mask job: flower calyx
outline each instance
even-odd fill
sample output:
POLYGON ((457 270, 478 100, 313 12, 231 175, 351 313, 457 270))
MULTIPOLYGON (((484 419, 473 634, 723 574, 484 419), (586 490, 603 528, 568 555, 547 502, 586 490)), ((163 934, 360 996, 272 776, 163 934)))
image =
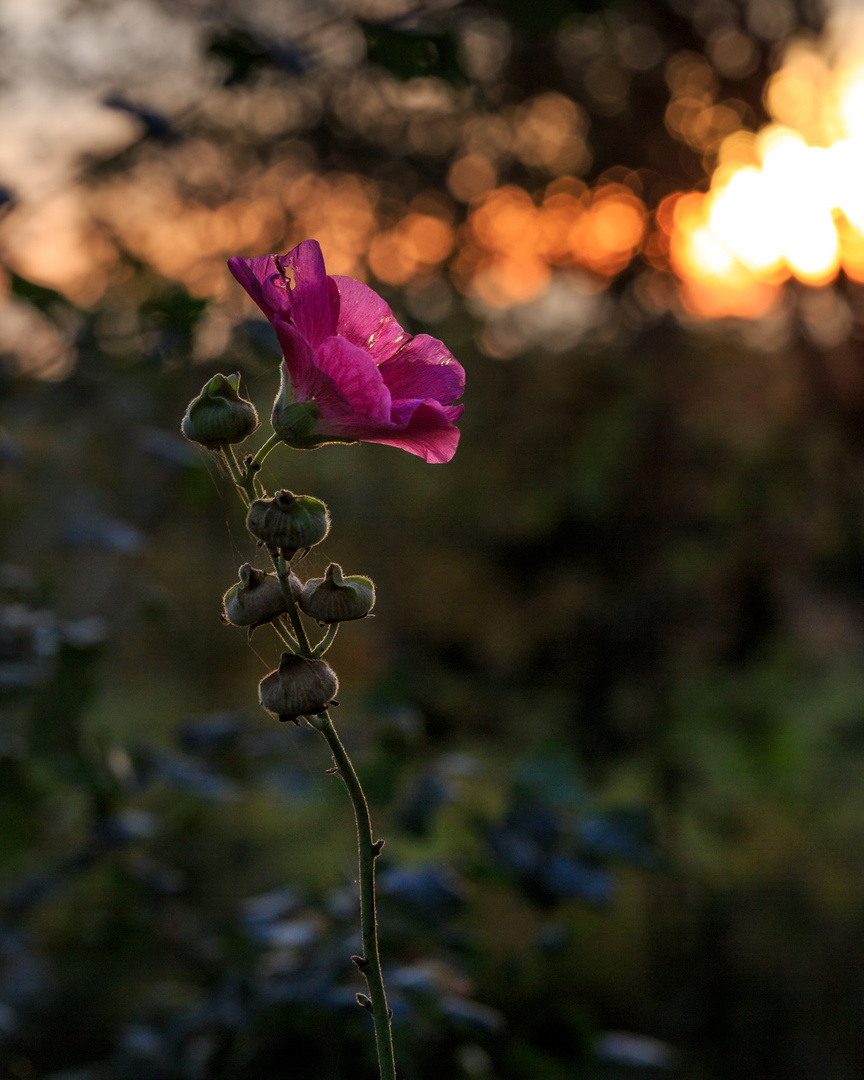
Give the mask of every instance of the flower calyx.
POLYGON ((369 614, 375 602, 374 584, 369 578, 357 575, 345 577, 339 564, 330 563, 323 578, 311 578, 305 583, 299 598, 300 607, 308 615, 324 625, 362 618, 369 614))
POLYGON ((218 450, 230 445, 242 442, 258 428, 259 422, 254 405, 239 394, 240 373, 227 376, 218 373, 206 383, 199 395, 190 402, 181 425, 181 431, 186 438, 212 450, 218 450))
POLYGON ((329 532, 330 522, 328 509, 323 502, 310 496, 298 496, 287 490, 281 490, 272 498, 254 500, 249 507, 246 524, 251 534, 270 549, 279 549, 288 560, 301 548, 310 548, 323 540, 329 532))
POLYGON ((280 367, 280 385, 271 414, 271 424, 276 435, 285 443, 294 449, 311 450, 332 443, 340 443, 353 444, 356 440, 348 438, 341 438, 334 435, 323 435, 317 431, 320 412, 319 405, 313 401, 295 401, 287 364, 284 360, 280 367))
MULTIPOLYGON (((233 625, 254 628, 271 622, 287 611, 287 606, 282 585, 275 574, 253 568, 248 562, 239 568, 239 580, 223 596, 224 621, 233 625)), ((297 600, 302 589, 301 581, 292 573, 289 577, 289 586, 293 598, 297 600)))
POLYGON ((327 708, 338 691, 338 680, 336 674, 324 660, 310 659, 287 652, 282 654, 279 667, 264 678, 259 685, 259 700, 263 708, 276 715, 281 722, 290 721, 298 724, 301 716, 318 714, 327 708))

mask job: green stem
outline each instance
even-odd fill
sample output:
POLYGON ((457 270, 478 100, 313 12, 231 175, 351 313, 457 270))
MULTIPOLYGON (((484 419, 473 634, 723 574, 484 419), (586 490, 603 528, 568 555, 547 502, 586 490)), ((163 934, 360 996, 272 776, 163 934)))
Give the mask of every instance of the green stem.
POLYGON ((282 588, 283 595, 286 602, 287 612, 302 655, 309 658, 313 658, 313 653, 290 588, 290 567, 281 553, 273 559, 282 588))
POLYGON ((334 640, 339 628, 340 623, 332 623, 328 628, 325 634, 313 650, 313 654, 315 658, 319 658, 325 654, 334 640))
POLYGON ((375 885, 375 861, 382 847, 382 841, 373 842, 371 819, 365 796, 352 763, 332 724, 329 714, 325 711, 317 716, 308 718, 313 727, 320 731, 328 744, 338 771, 346 786, 353 805, 358 838, 362 943, 363 947, 362 965, 358 964, 367 981, 375 1030, 379 1067, 381 1080, 397 1080, 389 1009, 387 1003, 378 948, 375 885))
POLYGON ((270 452, 282 441, 278 435, 274 433, 266 441, 258 450, 252 459, 251 465, 254 466, 256 472, 270 452))
POLYGON ((283 627, 278 624, 278 620, 274 620, 269 623, 283 643, 289 647, 294 653, 299 654, 300 650, 299 644, 289 632, 283 627))
POLYGON ((232 470, 235 482, 242 494, 247 505, 262 493, 263 489, 258 478, 258 473, 264 460, 281 440, 274 432, 259 449, 255 455, 247 457, 242 465, 237 459, 232 445, 231 453, 237 471, 232 470))

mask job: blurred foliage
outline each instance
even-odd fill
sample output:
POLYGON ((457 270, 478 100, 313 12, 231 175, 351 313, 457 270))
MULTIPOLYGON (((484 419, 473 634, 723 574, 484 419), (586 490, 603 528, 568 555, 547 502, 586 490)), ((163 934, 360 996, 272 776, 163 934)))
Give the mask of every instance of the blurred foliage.
MULTIPOLYGON (((864 819, 864 453, 864 386, 854 333, 821 345, 807 291, 789 292, 783 326, 693 322, 634 314, 633 271, 624 271, 596 301, 595 325, 563 345, 546 323, 506 356, 487 347, 491 315, 438 281, 430 292, 381 286, 404 327, 443 338, 469 371, 462 446, 445 470, 378 446, 271 455, 264 480, 325 498, 335 521, 324 551, 308 557, 303 573, 319 574, 330 558, 377 581, 376 618, 342 631, 332 654, 342 682, 340 729, 357 759, 384 847, 379 915, 401 1077, 530 1080, 655 1077, 853 1080, 861 1073, 864 897, 859 868, 864 819)), ((359 949, 350 807, 313 732, 277 727, 255 707, 255 686, 280 651, 261 629, 252 642, 219 622, 219 597, 254 550, 220 467, 176 433, 187 401, 214 371, 239 369, 263 417, 277 384, 270 328, 228 295, 220 302, 120 246, 121 254, 97 300, 70 300, 17 272, 9 289, 28 318, 24 345, 0 356, 0 1075, 23 1080, 228 1080, 374 1076, 370 1019, 352 1003, 360 981, 347 958, 359 949)), ((488 81, 466 64, 459 6, 426 12, 418 24, 365 14, 359 72, 381 65, 402 81, 432 74, 459 84, 494 114, 538 91, 566 86, 589 113, 593 173, 623 164, 666 190, 702 177, 701 155, 672 141, 661 119, 668 97, 661 68, 642 70, 605 58, 636 89, 617 113, 557 59, 556 29, 623 30, 649 21, 667 53, 703 49, 715 4, 494 5, 466 13, 504 22, 513 47, 488 81)), ((320 79, 326 49, 312 31, 290 35, 224 8, 196 41, 224 110, 261 79, 320 79)), ((109 106, 145 125, 136 145, 83 166, 86 182, 164 166, 211 123, 231 162, 278 158, 298 132, 255 133, 241 121, 174 115, 167 141, 154 103, 131 86, 109 106)), ((301 138, 325 170, 347 169, 378 184, 399 204, 445 184, 446 161, 314 109, 301 138)), ((755 34, 760 67, 735 86, 756 116, 775 41, 755 34)), ((817 22, 812 5, 789 5, 785 34, 817 22)), ((514 159, 509 179, 530 185, 543 170, 514 159)), ((829 292, 858 312, 856 286, 842 280, 829 292)), ((729 5, 743 26, 760 5, 729 5)))

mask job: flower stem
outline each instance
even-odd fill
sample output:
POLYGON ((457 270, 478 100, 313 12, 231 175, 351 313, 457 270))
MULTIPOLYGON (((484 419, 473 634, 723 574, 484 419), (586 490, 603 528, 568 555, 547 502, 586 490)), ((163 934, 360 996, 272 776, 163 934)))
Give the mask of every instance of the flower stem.
POLYGON ((241 464, 237 457, 233 446, 230 447, 230 457, 233 461, 233 468, 227 454, 223 453, 235 483, 243 499, 247 506, 264 491, 257 476, 264 460, 271 451, 281 440, 274 432, 259 449, 255 455, 247 455, 241 464))
POLYGON ((325 634, 313 650, 314 657, 319 658, 325 654, 334 640, 339 628, 340 623, 332 623, 328 628, 325 634))
POLYGON ((361 918, 363 955, 358 966, 366 978, 374 1023, 379 1067, 381 1080, 396 1080, 395 1062, 389 1009, 387 1003, 378 948, 375 886, 375 861, 383 845, 383 841, 373 842, 371 819, 365 796, 352 763, 332 723, 327 711, 307 719, 326 739, 339 773, 346 786, 353 805, 358 837, 361 918))
POLYGON ((254 456, 251 463, 255 468, 255 472, 261 466, 264 460, 281 440, 279 435, 273 433, 259 449, 254 456))
POLYGON ((298 643, 290 633, 285 628, 278 625, 278 620, 273 620, 269 625, 273 628, 279 638, 286 645, 296 654, 300 655, 300 648, 298 643))
POLYGON ((313 659, 313 653, 304 627, 299 615, 290 587, 290 567, 283 555, 279 554, 273 561, 281 584, 289 618, 303 656, 313 659))

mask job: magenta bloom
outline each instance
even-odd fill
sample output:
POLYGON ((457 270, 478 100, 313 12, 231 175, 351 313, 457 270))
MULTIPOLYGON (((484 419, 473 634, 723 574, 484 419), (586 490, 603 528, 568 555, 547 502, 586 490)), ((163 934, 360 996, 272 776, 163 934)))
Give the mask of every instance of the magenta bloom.
POLYGON ((442 343, 427 335, 409 336, 397 323, 388 305, 371 289, 355 279, 327 275, 319 243, 308 239, 285 255, 229 259, 230 270, 272 323, 284 353, 283 384, 274 407, 274 427, 289 445, 309 447, 335 440, 375 442, 402 448, 434 464, 449 461, 455 452, 460 434, 455 425, 464 407, 454 404, 464 390, 464 370, 442 343))

